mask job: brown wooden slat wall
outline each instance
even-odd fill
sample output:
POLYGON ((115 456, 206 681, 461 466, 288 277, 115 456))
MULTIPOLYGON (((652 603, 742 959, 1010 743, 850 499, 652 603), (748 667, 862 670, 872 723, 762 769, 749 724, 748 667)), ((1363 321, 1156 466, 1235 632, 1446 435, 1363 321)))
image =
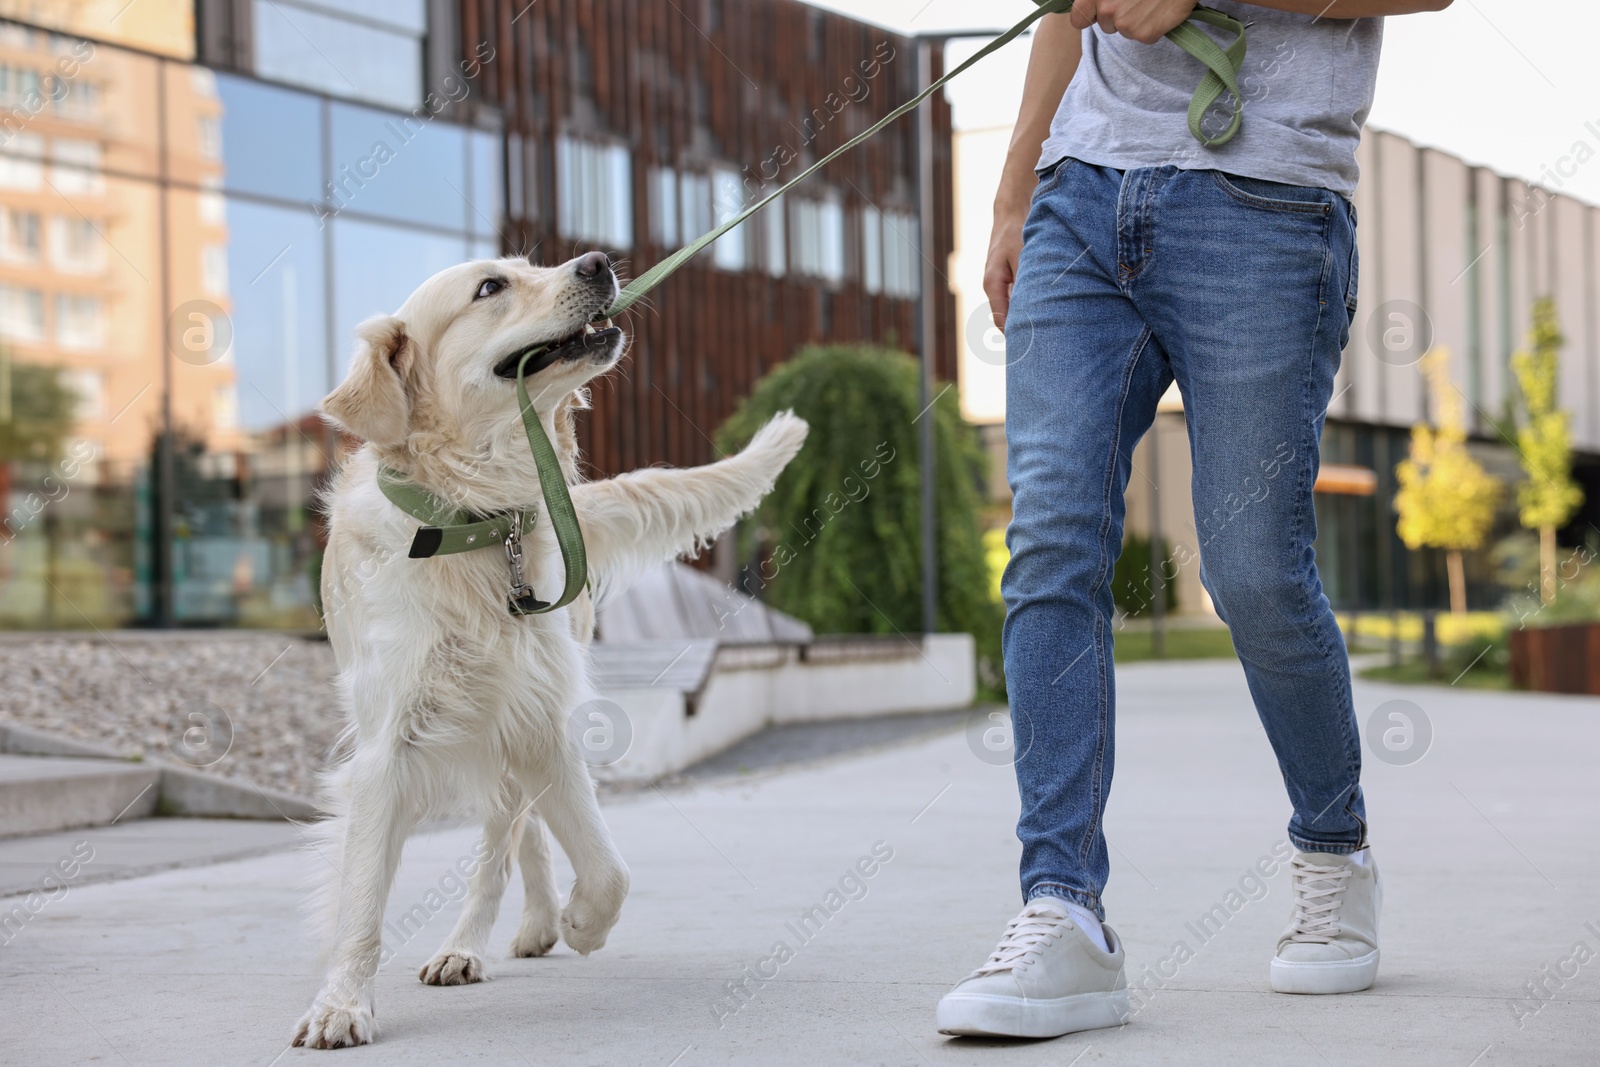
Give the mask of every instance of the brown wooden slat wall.
MULTIPOLYGON (((820 156, 915 94, 917 66, 914 43, 870 25, 784 0, 461 0, 461 47, 465 56, 486 40, 498 53, 479 78, 480 98, 502 110, 509 146, 531 144, 521 189, 509 192, 508 252, 529 247, 538 262, 558 262, 585 248, 555 233, 554 144, 559 131, 624 140, 632 148, 635 248, 606 250, 623 259, 629 273, 639 273, 667 253, 652 244, 647 180, 652 165, 698 169, 715 162, 753 171, 781 145, 803 146, 802 120, 853 77, 871 87, 865 98, 847 104, 815 134, 811 157, 820 156), (886 41, 895 53, 869 81, 857 66, 886 41), (702 79, 709 105, 703 124, 695 117, 695 79, 702 79), (582 78, 584 53, 593 78, 582 78)), ((918 332, 916 302, 866 293, 860 286, 858 210, 866 199, 884 209, 914 210, 917 187, 914 116, 909 116, 813 178, 841 195, 847 222, 847 279, 839 287, 796 277, 773 278, 760 269, 737 273, 717 269, 702 257, 651 294, 654 310, 632 316, 630 357, 618 373, 596 385, 594 411, 585 419, 584 444, 594 475, 602 476, 654 463, 697 464, 716 458, 709 438, 761 376, 808 341, 874 340, 911 348, 918 332)), ((934 108, 939 323, 936 368, 941 380, 955 378, 954 298, 942 280, 953 244, 950 111, 941 93, 927 105, 934 108)), ((798 160, 782 168, 779 181, 799 173, 798 160)))

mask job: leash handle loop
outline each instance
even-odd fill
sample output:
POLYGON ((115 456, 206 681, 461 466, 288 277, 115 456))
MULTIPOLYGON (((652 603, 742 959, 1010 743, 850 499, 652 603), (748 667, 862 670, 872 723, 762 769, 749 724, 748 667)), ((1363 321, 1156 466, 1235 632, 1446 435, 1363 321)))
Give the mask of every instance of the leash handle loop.
POLYGON ((1216 10, 1197 6, 1188 20, 1165 35, 1207 66, 1207 71, 1191 101, 1187 119, 1190 132, 1203 146, 1215 147, 1228 143, 1242 126, 1243 97, 1238 81, 1246 50, 1245 27, 1238 21, 1216 10), (1203 118, 1226 91, 1233 95, 1229 124, 1215 136, 1208 136, 1203 129, 1203 118), (1201 22, 1234 34, 1233 42, 1224 50, 1208 35, 1196 26, 1194 22, 1201 22))

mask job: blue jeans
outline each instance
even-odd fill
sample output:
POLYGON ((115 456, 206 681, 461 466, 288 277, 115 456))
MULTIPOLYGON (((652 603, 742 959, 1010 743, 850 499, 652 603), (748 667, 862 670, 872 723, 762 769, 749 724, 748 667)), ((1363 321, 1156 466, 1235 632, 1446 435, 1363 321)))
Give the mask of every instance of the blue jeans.
POLYGON ((1183 397, 1192 459, 1198 546, 1176 546, 1165 574, 1199 559, 1201 578, 1230 632, 1294 808, 1288 836, 1300 850, 1350 854, 1366 840, 1358 739, 1345 646, 1315 569, 1313 492, 1324 416, 1353 314, 1357 281, 1354 210, 1337 193, 1167 166, 1120 171, 1069 159, 1045 172, 1034 195, 1006 326, 1008 476, 1015 497, 1003 591, 1007 608, 1003 650, 1016 739, 1023 899, 1046 895, 1074 900, 1099 913, 1109 865, 1102 820, 1113 771, 1114 698, 1112 573, 1123 539, 1124 501, 1134 447, 1153 422, 1159 398, 1175 379, 1183 397))

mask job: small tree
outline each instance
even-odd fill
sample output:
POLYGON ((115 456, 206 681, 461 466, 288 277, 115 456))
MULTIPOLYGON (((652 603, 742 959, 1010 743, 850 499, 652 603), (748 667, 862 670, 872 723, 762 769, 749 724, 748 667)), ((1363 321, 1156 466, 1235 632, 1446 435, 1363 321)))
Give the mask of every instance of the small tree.
POLYGON ((1397 532, 1408 548, 1434 547, 1446 551, 1452 613, 1466 611, 1465 579, 1462 552, 1480 548, 1492 525, 1501 487, 1499 481, 1485 471, 1467 451, 1463 401, 1448 377, 1449 351, 1438 348, 1423 358, 1422 369, 1427 381, 1436 428, 1421 422, 1413 428, 1410 455, 1395 468, 1399 486, 1394 503, 1399 514, 1397 532))
POLYGON ((1564 345, 1553 301, 1546 297, 1535 302, 1530 340, 1531 350, 1517 352, 1511 363, 1522 394, 1523 423, 1515 431, 1520 461, 1527 478, 1518 488, 1519 516, 1522 526, 1538 532, 1540 548, 1540 594, 1542 603, 1550 604, 1556 596, 1556 529, 1568 522, 1584 501, 1584 493, 1571 477, 1572 456, 1569 412, 1555 408, 1560 348, 1564 345))
POLYGON ((63 380, 59 367, 13 362, 9 352, 0 350, 0 534, 10 536, 9 518, 10 498, 14 463, 52 464, 60 457, 73 427, 79 398, 63 380))
POLYGON ((13 362, 8 352, 0 352, 0 461, 29 461, 48 465, 59 458, 73 427, 79 398, 62 378, 61 369, 51 366, 13 362))
POLYGON ((917 363, 903 353, 867 345, 810 346, 763 378, 716 435, 718 447, 729 453, 743 446, 775 412, 791 409, 810 423, 808 441, 744 528, 743 555, 751 561, 735 584, 826 633, 915 633, 921 630, 920 480, 917 455, 919 418, 934 419, 938 554, 937 624, 940 629, 974 634, 981 676, 991 691, 1003 686, 999 644, 1003 612, 991 598, 980 519, 982 481, 987 459, 973 429, 961 420, 953 395, 919 413, 917 363))

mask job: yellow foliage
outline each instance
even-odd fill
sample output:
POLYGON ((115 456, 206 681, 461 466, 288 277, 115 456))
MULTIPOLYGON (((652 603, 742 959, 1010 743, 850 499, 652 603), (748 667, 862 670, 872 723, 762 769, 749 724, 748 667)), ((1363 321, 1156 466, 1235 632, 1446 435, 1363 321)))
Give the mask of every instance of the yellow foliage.
POLYGON ((1410 456, 1395 468, 1399 486, 1394 503, 1399 514, 1397 532, 1409 549, 1431 547, 1446 550, 1469 551, 1480 547, 1490 530, 1501 489, 1499 481, 1482 468, 1467 450, 1463 397, 1448 378, 1448 349, 1432 350, 1422 361, 1437 426, 1420 423, 1413 429, 1410 456))
POLYGON ((983 535, 983 542, 985 557, 990 579, 990 598, 997 603, 1002 603, 1001 583, 1004 570, 1010 558, 1006 540, 1006 528, 1000 527, 986 530, 983 535))
POLYGON ((1563 343, 1552 300, 1542 299, 1534 305, 1530 350, 1516 353, 1511 363, 1524 399, 1526 420, 1517 430, 1517 445, 1527 480, 1518 486, 1519 517, 1523 526, 1530 529, 1556 528, 1565 524, 1583 503, 1584 493, 1571 477, 1572 457, 1569 413, 1555 408, 1559 350, 1563 343))
MULTIPOLYGON (((1436 634, 1441 644, 1452 646, 1496 640, 1505 634, 1507 622, 1504 616, 1494 612, 1468 612, 1459 614, 1441 614, 1436 619, 1436 634)), ((1421 613, 1378 614, 1364 613, 1354 618, 1355 636, 1376 642, 1387 642, 1397 634, 1401 641, 1415 643, 1422 639, 1424 627, 1421 613)), ((1341 629, 1347 634, 1351 632, 1352 616, 1342 613, 1336 616, 1341 629)))

